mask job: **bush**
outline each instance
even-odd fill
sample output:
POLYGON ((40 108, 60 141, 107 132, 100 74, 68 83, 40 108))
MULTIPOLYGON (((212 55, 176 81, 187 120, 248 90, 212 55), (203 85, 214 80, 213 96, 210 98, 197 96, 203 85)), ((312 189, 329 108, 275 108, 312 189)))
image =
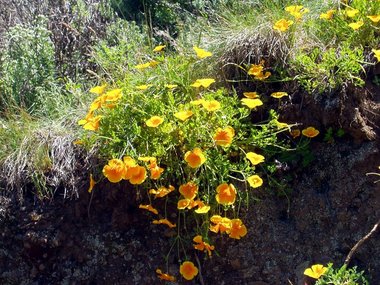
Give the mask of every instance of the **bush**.
POLYGON ((3 93, 0 103, 0 108, 4 109, 9 108, 16 108, 18 107, 27 109, 31 111, 38 106, 39 92, 45 90, 49 90, 50 83, 55 80, 54 46, 50 38, 51 34, 47 27, 47 19, 42 16, 37 18, 37 21, 31 26, 16 25, 9 30, 7 34, 7 42, 1 63, 0 93, 3 93))
POLYGON ((338 285, 368 285, 369 283, 364 276, 364 271, 357 271, 357 267, 347 268, 344 264, 342 267, 334 269, 333 264, 329 264, 326 272, 316 283, 316 285, 327 285, 331 284, 338 285))

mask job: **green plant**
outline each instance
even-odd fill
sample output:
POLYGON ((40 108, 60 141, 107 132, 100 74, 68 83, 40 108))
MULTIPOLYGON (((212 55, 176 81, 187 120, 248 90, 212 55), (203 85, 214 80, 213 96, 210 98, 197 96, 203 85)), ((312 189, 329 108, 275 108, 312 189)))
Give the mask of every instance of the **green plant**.
POLYGON ((317 280, 316 285, 326 285, 330 284, 337 285, 368 285, 369 283, 364 275, 364 271, 358 271, 357 268, 358 267, 348 268, 344 265, 339 268, 333 268, 333 264, 330 263, 326 272, 321 278, 317 280))
MULTIPOLYGON (((210 244, 213 233, 227 234, 230 238, 239 239, 247 235, 247 229, 240 217, 242 206, 248 203, 255 190, 268 183, 278 186, 269 178, 274 172, 274 157, 288 149, 287 141, 280 138, 280 134, 288 132, 291 126, 278 121, 278 115, 272 109, 258 121, 256 117, 264 102, 257 98, 239 98, 236 93, 219 86, 215 79, 207 77, 211 53, 198 48, 178 54, 166 54, 161 49, 140 55, 141 61, 135 66, 126 70, 123 78, 118 80, 116 85, 103 84, 89 90, 95 96, 87 114, 79 123, 86 131, 82 137, 83 144, 88 147, 98 146, 99 153, 104 162, 103 176, 113 183, 127 181, 143 195, 142 203, 139 207, 152 213, 157 218, 153 220, 153 224, 163 224, 170 228, 178 228, 171 248, 168 254, 173 254, 172 249, 177 244, 177 259, 188 259, 188 250, 183 246, 192 240, 201 245, 192 245, 195 249, 203 251, 210 255, 213 248, 210 244), (165 206, 162 210, 160 200, 164 200, 165 206), (173 217, 178 218, 175 223, 173 217)), ((193 278, 194 274, 187 275, 181 272, 184 277, 193 278)), ((318 132, 314 129, 312 135, 315 136, 318 132)))
POLYGON ((343 44, 338 48, 330 48, 324 51, 316 48, 310 53, 303 51, 299 51, 294 60, 292 67, 296 75, 295 76, 296 79, 310 94, 315 92, 320 93, 330 93, 339 88, 344 84, 350 82, 357 86, 362 86, 365 82, 361 79, 360 74, 363 70, 361 63, 364 61, 363 50, 362 48, 352 48, 347 44, 343 44))
POLYGON ((47 20, 44 16, 39 16, 33 26, 27 26, 17 25, 11 28, 7 34, 7 43, 1 61, 0 74, 1 72, 0 87, 0 91, 2 94, 0 101, 1 110, 21 107, 26 109, 31 112, 37 108, 38 104, 40 91, 50 91, 50 84, 54 79, 55 70, 54 55, 54 47, 50 38, 51 34, 47 27, 47 20))

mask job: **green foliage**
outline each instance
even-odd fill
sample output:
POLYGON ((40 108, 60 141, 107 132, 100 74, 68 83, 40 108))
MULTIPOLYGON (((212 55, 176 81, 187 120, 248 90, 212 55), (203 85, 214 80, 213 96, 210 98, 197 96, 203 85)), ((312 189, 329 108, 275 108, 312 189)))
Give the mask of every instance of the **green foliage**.
POLYGON ((363 50, 362 48, 351 48, 348 44, 344 44, 337 48, 330 48, 323 51, 319 48, 314 48, 311 53, 300 50, 292 63, 292 68, 296 74, 295 78, 307 91, 311 93, 315 92, 320 93, 330 93, 339 88, 344 84, 350 82, 357 86, 362 86, 365 82, 361 79, 360 74, 363 70, 361 63, 364 61, 363 50))
POLYGON ((348 268, 344 265, 339 268, 333 268, 333 264, 329 263, 327 271, 321 278, 317 280, 316 285, 327 285, 331 284, 336 285, 368 285, 369 283, 364 276, 364 271, 358 271, 356 267, 348 268))
POLYGON ((27 26, 17 25, 11 28, 7 34, 7 44, 1 61, 0 74, 1 72, 0 87, 0 93, 2 93, 0 104, 0 109, 22 107, 31 111, 35 109, 39 102, 39 94, 43 93, 50 90, 50 84, 54 79, 55 70, 54 57, 54 46, 50 39, 50 32, 47 28, 46 18, 41 15, 33 26, 27 26))

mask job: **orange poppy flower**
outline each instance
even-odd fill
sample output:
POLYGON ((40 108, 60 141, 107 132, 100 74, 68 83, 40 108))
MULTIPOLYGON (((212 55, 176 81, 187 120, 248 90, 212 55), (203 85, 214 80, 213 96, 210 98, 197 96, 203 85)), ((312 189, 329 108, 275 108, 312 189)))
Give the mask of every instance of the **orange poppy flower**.
POLYGON ((209 229, 213 232, 218 233, 218 232, 223 233, 228 231, 231 227, 231 221, 230 219, 225 217, 221 217, 220 215, 213 215, 210 219, 211 222, 216 225, 211 225, 209 229))
POLYGON ((149 211, 157 215, 158 213, 157 209, 156 209, 151 205, 144 205, 140 204, 139 207, 140 209, 144 209, 149 211))
POLYGON ((97 182, 93 179, 93 175, 91 173, 90 175, 90 185, 88 191, 90 193, 91 193, 96 183, 97 182))
POLYGON ((128 174, 130 175, 129 180, 130 183, 135 185, 137 184, 141 184, 145 181, 146 177, 146 171, 145 167, 137 165, 128 169, 128 174))
POLYGON ((157 190, 153 189, 149 190, 149 194, 151 194, 155 195, 155 198, 160 198, 164 197, 176 189, 171 185, 170 184, 168 188, 167 188, 163 186, 158 188, 157 190))
POLYGON ((212 252, 210 252, 216 248, 208 243, 203 241, 203 239, 201 235, 198 235, 194 237, 193 240, 196 244, 193 245, 195 249, 202 251, 207 251, 208 255, 211 256, 212 252))
POLYGON ((178 201, 177 205, 177 209, 182 210, 183 210, 189 207, 191 203, 192 202, 193 202, 192 200, 188 199, 182 199, 178 201))
POLYGON ((218 145, 226 147, 231 145, 235 132, 233 128, 229 126, 225 127, 227 128, 221 129, 223 128, 218 128, 213 138, 215 141, 216 145, 218 145))
POLYGON ((294 138, 296 138, 300 136, 301 132, 299 129, 295 129, 290 131, 290 135, 294 138))
POLYGON ((184 261, 180 267, 180 274, 187 280, 191 280, 198 274, 198 270, 196 266, 190 261, 184 261))
POLYGON ((188 164, 191 168, 197 168, 203 164, 206 160, 206 158, 201 149, 199 148, 195 148, 191 151, 187 151, 185 154, 184 159, 188 164))
POLYGON ((159 126, 159 125, 163 123, 164 119, 164 118, 157 116, 152 116, 151 118, 146 121, 146 125, 149 127, 155 128, 159 126))
POLYGON ((247 229, 240 219, 232 219, 231 222, 231 228, 226 232, 228 233, 230 238, 239 239, 247 234, 247 229))
POLYGON ((111 159, 108 163, 108 164, 104 166, 102 171, 104 176, 111 182, 114 183, 120 182, 125 176, 126 172, 126 168, 122 160, 118 159, 111 159))
POLYGON ((218 186, 216 190, 217 194, 216 195, 216 199, 218 203, 224 205, 224 206, 231 205, 235 202, 236 198, 236 193, 237 195, 236 189, 233 184, 231 184, 223 183, 218 186))
POLYGON ((191 182, 187 182, 189 183, 184 184, 179 187, 179 191, 186 199, 190 199, 191 200, 195 198, 198 192, 198 187, 195 183, 191 182))
POLYGON ((123 179, 129 180, 134 172, 132 169, 133 168, 137 165, 135 161, 132 157, 128 156, 124 156, 126 157, 123 157, 123 161, 126 168, 126 171, 123 179))
POLYGON ((260 163, 264 162, 265 158, 264 156, 257 154, 253 152, 249 152, 247 153, 246 154, 246 158, 254 165, 258 165, 260 163))
POLYGON ((302 134, 307 137, 312 138, 316 137, 319 133, 319 131, 313 127, 309 127, 307 128, 302 130, 302 134))
POLYGON ((171 228, 177 227, 176 226, 176 224, 171 223, 169 220, 165 219, 161 219, 157 220, 153 220, 153 222, 151 223, 156 224, 162 224, 166 225, 171 228))
POLYGON ((161 175, 164 171, 164 169, 156 165, 155 167, 152 167, 148 170, 150 170, 150 178, 154 180, 155 180, 159 179, 161 175))
POLYGON ((162 280, 166 281, 175 282, 176 280, 174 276, 170 275, 167 273, 163 273, 160 269, 156 269, 157 277, 162 280))

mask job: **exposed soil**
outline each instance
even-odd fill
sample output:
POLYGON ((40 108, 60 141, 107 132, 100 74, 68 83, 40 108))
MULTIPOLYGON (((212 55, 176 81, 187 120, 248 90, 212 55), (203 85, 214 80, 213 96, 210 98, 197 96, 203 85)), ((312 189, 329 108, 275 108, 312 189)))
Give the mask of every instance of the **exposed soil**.
MULTIPOLYGON (((192 253, 192 260, 199 260, 200 277, 190 283, 181 279, 178 270, 180 261, 175 258, 175 254, 170 255, 168 261, 169 272, 177 276, 179 280, 177 284, 245 284, 254 285, 303 284, 303 270, 311 264, 332 262, 339 267, 354 244, 370 231, 380 217, 380 183, 374 183, 379 177, 365 175, 376 170, 380 163, 379 116, 379 89, 375 87, 364 89, 349 89, 338 97, 301 99, 296 97, 280 106, 283 118, 315 125, 321 129, 331 126, 344 128, 346 135, 329 143, 323 141, 322 137, 313 140, 311 147, 315 158, 309 166, 302 168, 298 165, 290 165, 283 173, 293 175, 292 191, 287 198, 264 192, 265 188, 257 191, 258 201, 253 203, 241 218, 248 227, 248 234, 239 241, 216 235, 212 239, 219 253, 208 260, 203 254, 192 253), (303 104, 302 108, 298 106, 297 100, 303 104)), ((5 190, 0 197, 0 284, 160 284, 155 273, 156 267, 166 271, 165 257, 171 245, 174 233, 163 226, 151 225, 151 215, 136 208, 141 199, 137 191, 126 184, 119 185, 99 184, 93 192, 93 196, 82 189, 77 200, 65 200, 58 193, 53 201, 39 202, 32 193, 25 193, 24 203, 20 205, 16 198, 7 196, 5 190)), ((378 231, 356 251, 351 262, 365 272, 372 285, 380 284, 380 232, 378 231)))

